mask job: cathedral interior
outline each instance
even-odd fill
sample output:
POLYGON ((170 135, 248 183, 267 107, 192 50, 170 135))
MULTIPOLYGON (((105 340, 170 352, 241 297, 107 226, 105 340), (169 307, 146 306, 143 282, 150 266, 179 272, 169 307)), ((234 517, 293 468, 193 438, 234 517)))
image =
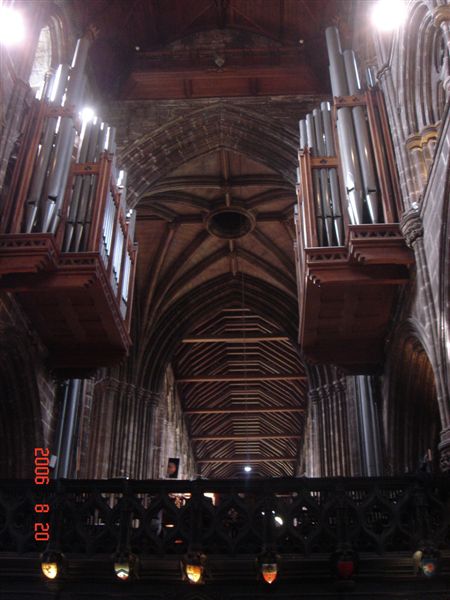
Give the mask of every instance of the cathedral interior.
POLYGON ((450 5, 448 0, 0 0, 0 600, 138 600, 349 599, 450 599, 450 5))

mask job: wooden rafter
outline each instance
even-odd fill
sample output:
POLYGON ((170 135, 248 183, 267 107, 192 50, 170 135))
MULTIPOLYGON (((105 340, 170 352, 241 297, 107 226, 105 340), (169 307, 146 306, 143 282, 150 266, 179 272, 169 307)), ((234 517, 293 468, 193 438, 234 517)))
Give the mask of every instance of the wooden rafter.
POLYGON ((170 224, 166 225, 166 230, 165 234, 161 239, 156 255, 155 263, 150 271, 148 287, 148 293, 146 299, 146 305, 144 313, 146 323, 148 319, 148 315, 159 276, 175 233, 178 225, 170 224))
POLYGON ((151 191, 145 197, 149 197, 162 192, 177 190, 184 191, 189 188, 202 189, 206 188, 219 190, 223 190, 224 184, 229 186, 238 188, 268 186, 288 190, 293 194, 293 186, 280 176, 269 174, 245 174, 232 176, 225 182, 222 176, 211 176, 207 175, 191 176, 167 177, 160 182, 154 184, 151 191))
POLYGON ((290 434, 274 435, 265 435, 260 435, 217 435, 207 436, 209 435, 195 436, 191 436, 191 441, 237 441, 256 441, 279 440, 296 440, 301 439, 302 436, 290 434))
POLYGON ((284 342, 289 340, 288 336, 281 334, 269 334, 262 336, 243 336, 239 337, 227 336, 205 337, 197 336, 184 338, 182 341, 183 344, 195 344, 199 343, 206 344, 222 343, 235 344, 245 344, 263 342, 284 342))
POLYGON ((285 189, 271 189, 255 195, 249 198, 246 202, 246 207, 251 208, 249 209, 259 208, 261 205, 272 202, 276 200, 288 198, 294 203, 296 198, 295 194, 292 190, 288 191, 285 189))
POLYGON ((295 268, 294 259, 286 254, 274 241, 274 240, 265 235, 260 229, 255 229, 253 232, 254 237, 270 252, 280 261, 284 268, 288 271, 294 271, 295 268))
POLYGON ((178 206, 185 206, 195 208, 201 210, 210 210, 210 203, 200 196, 182 191, 172 191, 159 194, 153 194, 150 196, 145 196, 140 202, 139 207, 151 206, 153 201, 160 203, 165 203, 174 204, 178 206))
POLYGON ((232 464, 235 463, 239 464, 254 463, 260 463, 291 462, 295 462, 298 460, 296 458, 291 456, 269 457, 264 457, 258 458, 253 456, 248 458, 214 458, 210 457, 206 458, 198 458, 196 462, 200 464, 208 463, 212 464, 221 463, 228 463, 232 464))
POLYGON ((220 414, 231 415, 238 414, 242 415, 253 414, 264 414, 285 413, 290 415, 295 413, 304 414, 306 409, 291 406, 279 407, 268 407, 260 406, 257 408, 246 407, 241 409, 223 408, 217 409, 186 409, 184 412, 185 415, 203 415, 220 414))
POLYGON ((205 374, 194 376, 179 376, 175 379, 177 383, 198 383, 221 382, 241 382, 264 381, 306 381, 306 376, 301 373, 293 373, 289 374, 280 374, 276 375, 270 374, 261 374, 256 376, 242 375, 229 375, 205 374))
POLYGON ((287 275, 282 271, 274 266, 266 260, 257 255, 242 248, 237 249, 237 255, 246 261, 257 267, 258 267, 267 272, 284 287, 290 291, 295 295, 296 291, 296 288, 294 276, 287 275))

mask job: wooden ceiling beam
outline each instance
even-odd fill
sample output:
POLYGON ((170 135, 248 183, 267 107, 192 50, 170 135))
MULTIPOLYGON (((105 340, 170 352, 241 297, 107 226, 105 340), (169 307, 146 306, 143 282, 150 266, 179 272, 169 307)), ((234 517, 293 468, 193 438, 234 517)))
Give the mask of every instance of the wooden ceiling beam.
MULTIPOLYGON (((138 222, 145 221, 168 221, 180 224, 204 224, 204 215, 200 214, 190 214, 180 215, 173 219, 166 219, 158 214, 152 214, 152 206, 143 206, 139 208, 140 212, 137 218, 138 222)), ((281 212, 268 212, 262 213, 255 214, 257 223, 260 222, 283 222, 285 219, 285 214, 281 212)))
POLYGON ((263 374, 256 376, 229 375, 205 374, 194 376, 181 376, 176 379, 176 383, 198 383, 221 382, 229 382, 274 381, 306 381, 307 379, 305 375, 300 373, 293 373, 289 374, 279 374, 275 375, 271 374, 263 374))
POLYGON ((165 232, 160 241, 156 255, 155 264, 152 264, 150 271, 149 278, 146 288, 148 291, 146 297, 146 302, 144 312, 144 322, 148 322, 148 316, 151 306, 155 289, 168 252, 174 236, 178 227, 178 225, 170 223, 165 226, 165 232))
POLYGON ((207 189, 216 189, 222 191, 226 187, 235 187, 239 188, 250 187, 259 187, 269 186, 290 191, 295 199, 295 190, 294 186, 282 177, 275 174, 254 174, 250 173, 241 175, 234 175, 226 180, 222 176, 212 175, 180 176, 166 177, 160 182, 153 185, 151 191, 144 196, 148 198, 163 192, 172 192, 176 190, 186 192, 186 188, 207 189))
POLYGON ((253 232, 253 234, 260 243, 270 252, 275 255, 284 267, 288 272, 295 268, 293 259, 284 252, 281 248, 276 245, 274 240, 264 234, 261 230, 255 229, 253 232))
POLYGON ((188 409, 184 411, 184 415, 199 415, 222 414, 263 414, 261 415, 276 413, 304 413, 306 409, 294 407, 267 407, 261 406, 257 408, 228 409, 188 409))
POLYGON ((290 342, 289 337, 280 333, 278 334, 270 334, 258 336, 243 336, 237 337, 231 336, 219 336, 209 337, 195 336, 182 339, 182 343, 187 344, 204 343, 202 344, 221 343, 243 344, 265 342, 290 342))
POLYGON ((287 199, 292 200, 294 193, 285 189, 270 189, 259 193, 247 199, 245 203, 246 207, 250 209, 259 207, 265 203, 272 202, 279 199, 287 199))
POLYGON ((293 269, 285 273, 271 263, 257 255, 248 251, 241 247, 236 252, 238 257, 241 258, 251 264, 251 265, 261 269, 266 272, 283 286, 295 294, 295 279, 292 275, 293 269))
POLYGON ((263 463, 286 462, 297 462, 298 459, 296 457, 288 456, 283 456, 279 457, 263 457, 259 458, 255 457, 243 458, 200 458, 196 460, 197 463, 202 464, 209 463, 213 464, 226 463, 233 463, 246 464, 263 463))
POLYGON ((302 439, 302 436, 298 435, 288 434, 274 435, 267 435, 261 434, 263 435, 209 435, 211 436, 203 435, 195 435, 190 438, 192 442, 196 442, 203 441, 201 442, 224 441, 257 441, 282 440, 295 440, 302 439))

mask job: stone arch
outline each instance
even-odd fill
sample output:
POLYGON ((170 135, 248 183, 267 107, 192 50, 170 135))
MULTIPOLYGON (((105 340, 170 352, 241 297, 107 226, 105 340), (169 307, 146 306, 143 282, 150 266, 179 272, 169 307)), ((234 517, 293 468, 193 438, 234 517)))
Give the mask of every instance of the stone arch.
MULTIPOLYGON (((153 329, 152 335, 145 341, 145 345, 140 354, 142 360, 138 369, 139 385, 145 388, 159 391, 162 386, 165 367, 170 361, 177 345, 182 338, 197 321, 204 318, 206 314, 212 314, 222 306, 242 306, 242 292, 240 282, 227 275, 213 279, 193 290, 182 297, 161 314, 153 329)), ((246 305, 257 313, 268 317, 280 324, 292 340, 296 341, 297 309, 295 299, 288 296, 272 286, 247 275, 246 280, 246 305)))
POLYGON ((415 472, 429 447, 432 451, 434 466, 438 465, 438 448, 441 423, 435 377, 433 367, 424 343, 426 339, 423 332, 410 322, 405 322, 397 330, 390 351, 390 358, 388 362, 384 388, 382 413, 384 446, 386 461, 386 470, 391 474, 397 475, 406 472, 415 472))
POLYGON ((423 1, 412 4, 407 24, 402 28, 402 32, 398 41, 399 47, 396 66, 401 93, 399 101, 404 108, 402 112, 403 126, 406 144, 406 150, 409 155, 416 190, 419 194, 424 187, 431 170, 435 153, 440 124, 443 120, 449 73, 449 53, 444 29, 439 25, 436 10, 432 11, 423 1))
POLYGON ((6 326, 1 329, 0 342, 0 471, 0 477, 31 477, 33 472, 34 448, 43 446, 44 441, 43 428, 39 392, 36 377, 35 362, 27 338, 11 326, 6 326))
POLYGON ((399 66, 401 70, 402 86, 404 93, 403 105, 406 111, 405 120, 408 136, 422 132, 426 128, 435 125, 441 119, 445 103, 445 97, 443 83, 448 65, 448 56, 446 56, 444 34, 440 28, 435 26, 433 15, 424 3, 419 2, 412 6, 408 21, 404 28, 399 45, 405 49, 399 55, 399 66))
POLYGON ((276 170, 295 187, 296 159, 298 147, 297 133, 276 122, 269 123, 256 113, 240 107, 231 106, 219 101, 205 108, 198 109, 175 119, 144 136, 126 148, 121 154, 121 161, 127 165, 129 173, 128 185, 130 202, 135 205, 151 188, 156 181, 166 176, 178 166, 200 155, 222 147, 244 154, 276 170))

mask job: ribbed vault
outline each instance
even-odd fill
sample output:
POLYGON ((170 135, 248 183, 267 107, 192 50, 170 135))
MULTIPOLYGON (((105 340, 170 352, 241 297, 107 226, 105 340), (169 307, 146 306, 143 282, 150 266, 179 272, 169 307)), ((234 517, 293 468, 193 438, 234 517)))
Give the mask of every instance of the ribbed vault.
POLYGON ((243 459, 251 459, 255 474, 267 476, 293 475, 298 462, 302 439, 306 378, 296 347, 298 311, 293 248, 293 218, 295 165, 297 144, 295 131, 288 131, 280 122, 264 120, 257 114, 218 102, 189 114, 145 135, 123 152, 123 162, 131 166, 129 178, 135 199, 139 198, 137 232, 140 253, 137 275, 138 316, 140 324, 134 355, 134 372, 140 387, 156 391, 162 388, 164 371, 169 363, 173 365, 200 473, 209 477, 233 477, 242 473, 243 459), (199 405, 202 411, 207 406, 216 413, 189 414, 199 405), (207 341, 185 342, 188 338, 206 335, 207 341), (259 413, 249 411, 251 400, 259 413))
POLYGON ((207 107, 202 107, 174 120, 143 136, 136 142, 123 150, 121 158, 131 172, 128 184, 130 201, 136 203, 148 194, 153 192, 155 183, 161 184, 161 179, 169 176, 174 169, 174 165, 185 163, 203 154, 224 148, 244 154, 277 171, 287 184, 295 185, 296 160, 298 144, 298 135, 296 131, 288 129, 280 123, 268 120, 255 112, 218 101, 207 107))
MULTIPOLYGON (((239 309, 243 307, 243 280, 224 275, 208 282, 187 294, 162 314, 153 326, 145 345, 140 354, 142 360, 139 370, 143 378, 139 385, 153 389, 160 389, 163 380, 164 365, 172 360, 183 338, 189 335, 207 319, 213 317, 224 307, 239 309)), ((277 323, 279 329, 292 343, 292 352, 296 353, 295 347, 297 318, 295 301, 281 293, 277 289, 250 276, 246 276, 244 281, 245 291, 244 307, 261 316, 277 323)))

